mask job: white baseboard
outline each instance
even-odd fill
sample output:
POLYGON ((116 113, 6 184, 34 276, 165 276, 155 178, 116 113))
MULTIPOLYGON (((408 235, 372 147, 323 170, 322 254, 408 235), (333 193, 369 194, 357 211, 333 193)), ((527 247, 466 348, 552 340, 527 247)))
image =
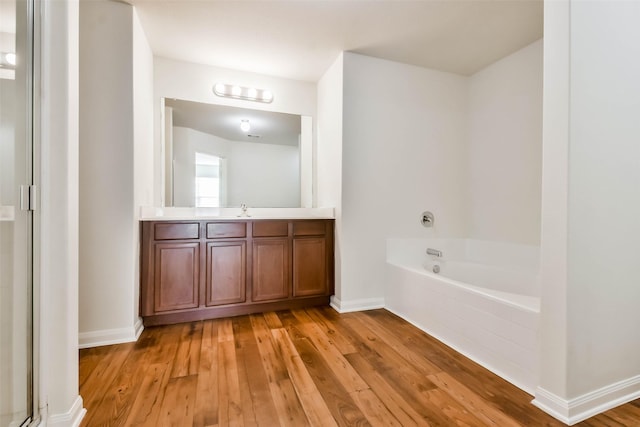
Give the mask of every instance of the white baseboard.
POLYGON ((144 329, 143 322, 141 317, 139 317, 134 325, 135 342, 136 341, 137 341, 144 329))
POLYGON ((330 306, 340 313, 344 313, 351 312, 385 308, 384 298, 373 298, 345 301, 338 299, 335 295, 331 297, 330 306))
POLYGON ((141 318, 138 318, 135 324, 131 327, 116 329, 102 330, 79 333, 79 348, 86 348, 137 341, 144 328, 141 318))
POLYGON ((536 390, 535 397, 532 403, 539 408, 568 425, 573 425, 579 422, 618 406, 627 403, 640 397, 640 375, 614 383, 572 399, 566 400, 540 387, 536 390))
POLYGON ((78 395, 71 408, 66 413, 49 415, 43 424, 49 427, 53 427, 57 426, 62 427, 78 427, 86 414, 86 410, 83 406, 83 399, 78 395))

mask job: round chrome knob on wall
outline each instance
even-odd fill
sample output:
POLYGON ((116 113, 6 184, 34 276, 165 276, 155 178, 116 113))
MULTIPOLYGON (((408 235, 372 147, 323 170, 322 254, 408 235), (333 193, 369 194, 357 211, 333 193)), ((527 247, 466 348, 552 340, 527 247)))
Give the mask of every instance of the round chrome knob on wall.
POLYGON ((424 227, 432 227, 434 224, 434 214, 428 211, 426 211, 422 213, 421 222, 424 227))

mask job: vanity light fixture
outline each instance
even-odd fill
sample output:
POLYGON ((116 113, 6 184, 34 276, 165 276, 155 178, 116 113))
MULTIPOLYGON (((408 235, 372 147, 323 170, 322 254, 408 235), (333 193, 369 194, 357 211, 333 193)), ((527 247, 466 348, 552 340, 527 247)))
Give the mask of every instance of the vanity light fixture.
POLYGON ((250 129, 250 124, 249 120, 241 120, 240 127, 240 129, 244 132, 249 132, 251 128, 250 129))
POLYGON ((274 97, 272 92, 268 90, 249 87, 220 83, 216 83, 213 87, 213 93, 218 96, 267 103, 271 103, 274 97))
POLYGON ((9 68, 13 68, 16 66, 17 62, 17 58, 15 53, 5 52, 0 52, 0 66, 9 68))

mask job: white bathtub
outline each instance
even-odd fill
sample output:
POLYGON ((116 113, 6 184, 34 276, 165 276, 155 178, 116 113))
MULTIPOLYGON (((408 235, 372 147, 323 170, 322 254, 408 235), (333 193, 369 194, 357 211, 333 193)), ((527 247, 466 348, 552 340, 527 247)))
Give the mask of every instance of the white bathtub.
POLYGON ((385 308, 396 314, 532 395, 537 385, 537 341, 539 309, 539 283, 538 279, 539 247, 464 239, 387 239, 387 276, 385 286, 385 308), (442 251, 442 258, 426 255, 427 247, 442 251), (433 265, 440 266, 440 274, 433 273, 433 265))

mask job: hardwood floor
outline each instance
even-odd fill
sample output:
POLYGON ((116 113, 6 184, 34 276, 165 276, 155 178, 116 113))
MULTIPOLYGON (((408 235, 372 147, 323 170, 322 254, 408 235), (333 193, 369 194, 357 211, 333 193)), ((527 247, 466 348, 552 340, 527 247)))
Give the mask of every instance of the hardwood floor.
MULTIPOLYGON (((146 328, 138 342, 80 350, 80 391, 88 411, 82 426, 295 426, 564 426, 529 403, 532 397, 385 310, 340 314, 327 307, 322 307, 146 328)), ((640 426, 640 399, 578 424, 582 426, 640 426)))

